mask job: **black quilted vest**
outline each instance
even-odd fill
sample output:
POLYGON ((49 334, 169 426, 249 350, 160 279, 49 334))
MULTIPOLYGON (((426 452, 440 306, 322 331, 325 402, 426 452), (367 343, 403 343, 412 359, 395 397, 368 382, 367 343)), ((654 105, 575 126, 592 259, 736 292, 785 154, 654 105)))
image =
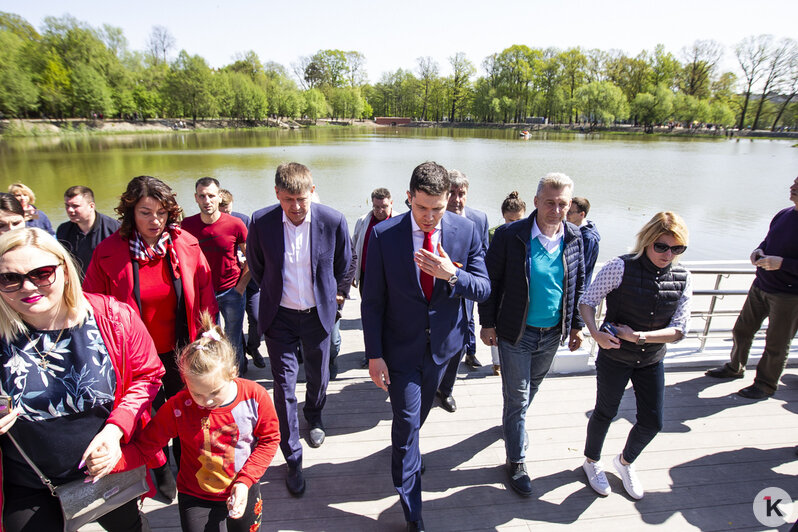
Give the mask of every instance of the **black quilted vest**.
MULTIPOLYGON (((688 271, 680 266, 669 266, 663 269, 656 266, 644 254, 638 259, 634 259, 632 255, 625 255, 620 258, 624 261, 624 273, 620 286, 606 296, 607 311, 605 321, 627 325, 635 331, 652 331, 667 327, 675 312, 686 285, 688 271)), ((600 350, 604 355, 617 361, 638 367, 642 367, 657 363, 664 358, 666 351, 666 344, 649 343, 639 346, 633 343, 622 340, 620 349, 600 350)))

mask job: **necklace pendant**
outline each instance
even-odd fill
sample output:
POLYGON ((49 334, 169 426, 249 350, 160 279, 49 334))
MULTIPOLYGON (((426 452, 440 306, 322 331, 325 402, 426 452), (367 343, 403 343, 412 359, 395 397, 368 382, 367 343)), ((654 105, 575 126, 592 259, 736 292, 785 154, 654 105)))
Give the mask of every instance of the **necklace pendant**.
POLYGON ((49 361, 45 359, 41 359, 39 362, 39 365, 42 369, 47 370, 49 366, 49 361))

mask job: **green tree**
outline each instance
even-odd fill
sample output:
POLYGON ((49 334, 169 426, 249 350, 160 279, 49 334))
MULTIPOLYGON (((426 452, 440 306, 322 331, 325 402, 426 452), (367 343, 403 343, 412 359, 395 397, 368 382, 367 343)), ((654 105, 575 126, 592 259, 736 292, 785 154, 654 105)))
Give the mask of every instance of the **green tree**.
POLYGON ((761 35, 757 36, 749 36, 738 43, 735 47, 735 54, 745 79, 744 98, 738 128, 743 129, 745 125, 745 119, 752 90, 754 85, 762 78, 765 73, 765 65, 768 55, 768 51, 772 39, 772 35, 761 35))
POLYGON ((625 119, 629 112, 627 100, 620 88, 607 81, 589 83, 579 88, 575 95, 576 104, 583 117, 593 125, 613 123, 613 121, 625 119))
POLYGON ((449 86, 450 90, 451 108, 450 121, 454 121, 458 109, 460 109, 462 118, 462 108, 467 100, 471 77, 475 72, 475 68, 471 62, 467 59, 464 52, 457 52, 455 55, 450 57, 449 60, 453 73, 450 79, 449 86))
POLYGON ((635 97, 631 104, 631 113, 636 117, 638 121, 644 125, 647 132, 653 132, 653 126, 664 122, 671 116, 673 109, 673 94, 664 83, 657 87, 654 94, 646 92, 638 93, 635 97))
POLYGON ((214 116, 215 112, 215 101, 211 91, 212 81, 212 73, 204 58, 197 55, 190 56, 185 50, 181 50, 176 60, 171 66, 166 82, 166 93, 168 104, 174 116, 190 116, 194 122, 200 117, 214 116))
POLYGON ((688 95, 704 98, 709 96, 712 77, 718 62, 723 54, 723 49, 720 44, 712 40, 696 40, 691 46, 682 48, 684 63, 680 78, 680 90, 688 95))
POLYGON ((569 124, 577 119, 574 104, 574 95, 577 88, 584 84, 587 78, 586 70, 587 68, 587 58, 580 48, 571 48, 561 53, 559 59, 563 69, 562 74, 563 82, 566 88, 566 93, 568 105, 568 114, 569 124))
POLYGON ((114 113, 113 101, 111 95, 111 91, 102 75, 93 68, 85 64, 77 64, 71 71, 72 105, 79 115, 90 117, 93 113, 110 115, 114 113))
POLYGON ((304 94, 305 106, 303 111, 304 115, 311 119, 315 120, 321 117, 327 116, 328 112, 328 105, 324 94, 318 89, 308 89, 304 94))
POLYGON ((0 114, 20 117, 38 107, 39 90, 34 82, 32 74, 28 71, 23 57, 24 41, 17 33, 7 29, 0 29, 0 56, 0 114))

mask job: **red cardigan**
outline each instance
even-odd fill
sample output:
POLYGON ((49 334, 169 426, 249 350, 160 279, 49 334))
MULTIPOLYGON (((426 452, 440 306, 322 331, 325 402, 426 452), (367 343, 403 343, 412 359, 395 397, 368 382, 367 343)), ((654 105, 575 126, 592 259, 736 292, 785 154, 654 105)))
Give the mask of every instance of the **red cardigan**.
MULTIPOLYGON (((119 427, 123 433, 121 443, 128 443, 150 420, 151 403, 160 387, 164 369, 158 356, 153 342, 142 321, 132 308, 107 296, 91 294, 84 294, 92 307, 94 317, 116 373, 116 388, 113 408, 106 423, 111 423, 119 427)), ((147 465, 151 467, 156 467, 165 463, 165 456, 160 450, 147 465)), ((2 481, 2 461, 0 456, 0 486, 2 481)), ((2 515, 2 496, 0 492, 0 515, 2 515)), ((0 531, 5 529, 0 522, 0 531)))
MULTIPOLYGON (((118 231, 101 242, 95 249, 83 283, 83 289, 87 292, 111 295, 120 301, 127 303, 138 312, 138 308, 134 292, 133 268, 130 256, 128 240, 122 238, 118 231)), ((210 269, 195 237, 184 230, 172 240, 180 265, 180 271, 186 308, 190 341, 195 340, 200 329, 200 316, 203 309, 215 317, 218 311, 212 283, 210 269)))

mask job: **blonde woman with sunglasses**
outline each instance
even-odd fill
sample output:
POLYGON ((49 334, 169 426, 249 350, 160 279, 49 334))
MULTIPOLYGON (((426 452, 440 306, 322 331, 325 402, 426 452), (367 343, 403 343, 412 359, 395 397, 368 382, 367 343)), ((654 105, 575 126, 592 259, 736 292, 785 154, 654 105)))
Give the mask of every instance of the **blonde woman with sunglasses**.
POLYGON ((634 499, 642 499, 644 490, 632 464, 662 428, 664 393, 664 360, 667 344, 681 340, 689 329, 691 290, 690 272, 676 264, 678 257, 687 250, 688 230, 682 218, 673 212, 659 212, 638 233, 632 253, 608 260, 579 301, 579 310, 592 337, 600 347, 596 361, 597 387, 596 404, 588 424, 583 467, 591 487, 602 497, 612 492, 601 461, 601 451, 611 422, 616 415, 627 384, 631 380, 636 398, 637 416, 622 452, 612 460, 627 493, 634 499), (607 313, 600 328, 596 323, 596 308, 602 299, 606 299, 607 313))
MULTIPOLYGON (((9 432, 44 474, 56 485, 86 478, 85 461, 104 457, 110 462, 105 472, 109 472, 121 454, 120 444, 129 441, 149 420, 151 403, 160 386, 164 371, 152 340, 140 319, 131 307, 110 297, 83 293, 78 270, 70 255, 56 239, 38 228, 20 228, 0 235, 0 393, 7 399, 0 409, 0 435, 2 496, 0 500, 1 529, 7 532, 26 530, 63 530, 63 519, 58 499, 54 497, 5 434, 9 432)), ((129 531, 150 530, 135 499, 98 519, 100 526, 109 531, 129 531)), ((166 460, 161 452, 150 455, 150 466, 160 466, 166 460)))

